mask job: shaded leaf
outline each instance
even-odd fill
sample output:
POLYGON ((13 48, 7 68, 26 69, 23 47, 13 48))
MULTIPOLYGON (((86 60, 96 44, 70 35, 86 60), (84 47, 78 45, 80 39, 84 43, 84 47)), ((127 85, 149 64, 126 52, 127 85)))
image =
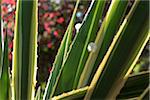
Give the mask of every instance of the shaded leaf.
POLYGON ((79 62, 81 59, 84 63, 86 60, 88 55, 87 46, 89 42, 93 41, 96 35, 97 30, 98 28, 99 20, 100 20, 102 16, 103 6, 105 1, 93 1, 91 5, 87 14, 89 15, 87 16, 86 16, 82 23, 82 25, 75 37, 73 41, 69 51, 67 57, 63 66, 62 72, 59 78, 57 86, 55 93, 55 95, 57 95, 61 93, 66 92, 72 89, 73 89, 73 85, 75 76, 79 62), (82 58, 81 56, 82 54, 82 58), (71 74, 70 72, 71 70, 71 74))
POLYGON ((109 46, 114 36, 117 31, 122 20, 124 16, 124 14, 126 10, 128 1, 114 0, 111 4, 105 18, 99 31, 96 38, 95 43, 97 47, 96 51, 95 52, 91 52, 88 58, 83 71, 81 75, 80 80, 78 84, 78 87, 82 87, 86 85, 87 85, 87 84, 89 80, 89 78, 92 78, 94 73, 95 73, 96 68, 97 70, 97 65, 95 66, 94 67, 95 63, 96 63, 101 61, 109 46), (95 60, 98 59, 97 61, 95 60), (92 71, 93 69, 93 73, 92 71), (91 74, 92 72, 92 76, 91 74))
POLYGON ((116 97, 119 99, 125 99, 136 98, 140 97, 140 96, 148 86, 149 84, 149 76, 150 72, 141 72, 139 73, 134 75, 130 75, 123 88, 122 87, 120 94, 116 97))
POLYGON ((3 54, 4 55, 0 57, 2 57, 3 64, 2 62, 2 72, 0 80, 0 100, 9 100, 9 88, 10 84, 9 79, 8 67, 9 67, 8 52, 8 45, 7 34, 5 37, 4 44, 4 48, 2 52, 3 54))
POLYGON ((106 98, 106 97, 116 80, 122 77, 123 78, 132 64, 138 54, 141 49, 142 46, 145 45, 145 41, 147 41, 149 37, 148 28, 148 5, 146 1, 136 1, 128 15, 125 19, 123 23, 115 37, 105 56, 96 73, 94 77, 90 86, 92 87, 90 88, 89 86, 89 90, 87 93, 87 99, 92 93, 93 90, 94 92, 92 98, 98 98, 102 99, 106 98))
POLYGON ((88 86, 86 86, 86 87, 75 90, 69 91, 71 92, 64 93, 60 95, 56 96, 53 97, 52 100, 69 100, 78 99, 84 96, 88 88, 88 86))
POLYGON ((56 85, 55 87, 56 82, 57 84, 58 78, 56 77, 58 77, 61 71, 62 66, 66 58, 68 50, 70 45, 72 32, 73 24, 75 19, 75 15, 79 4, 80 0, 78 0, 76 4, 75 9, 73 13, 73 15, 70 22, 68 27, 66 31, 60 46, 54 62, 52 72, 49 77, 46 88, 44 93, 43 100, 47 100, 47 99, 51 98, 54 93, 56 85))

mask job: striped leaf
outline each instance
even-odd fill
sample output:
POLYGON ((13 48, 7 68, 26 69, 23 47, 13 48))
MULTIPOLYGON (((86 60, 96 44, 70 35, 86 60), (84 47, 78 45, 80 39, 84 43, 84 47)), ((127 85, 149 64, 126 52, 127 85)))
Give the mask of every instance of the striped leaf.
POLYGON ((41 100, 41 87, 38 87, 37 92, 35 98, 35 100, 41 100))
POLYGON ((3 55, 2 50, 2 38, 3 32, 2 21, 1 17, 2 13, 1 15, 2 12, 1 7, 1 0, 0 1, 0 77, 1 79, 2 69, 2 59, 3 55))
POLYGON ((117 31, 122 20, 124 16, 124 14, 126 10, 128 1, 117 0, 116 2, 116 0, 112 0, 112 2, 110 6, 106 16, 99 31, 95 41, 95 46, 96 44, 97 48, 95 52, 91 52, 88 58, 83 71, 78 84, 78 87, 82 87, 86 85, 87 85, 87 84, 89 80, 89 78, 93 77, 93 73, 94 74, 96 69, 97 69, 97 64, 95 67, 94 65, 98 62, 100 62, 107 50, 110 44, 111 43, 114 36, 117 31), (97 61, 95 60, 98 59, 97 61), (92 72, 92 76, 91 74, 92 72), (92 71, 93 69, 93 72, 92 71))
POLYGON ((62 95, 55 96, 51 99, 53 100, 71 100, 76 99, 83 98, 86 93, 86 92, 88 88, 88 86, 75 90, 73 90, 69 92, 61 94, 62 95))
POLYGON ((37 13, 37 4, 38 2, 34 0, 26 0, 28 1, 22 0, 18 0, 17 2, 16 21, 14 41, 13 56, 13 65, 12 78, 13 90, 12 88, 13 94, 13 99, 16 100, 33 100, 34 98, 35 87, 36 81, 37 54, 37 13))
POLYGON ((78 0, 75 7, 71 20, 67 29, 64 36, 60 46, 54 62, 52 72, 49 77, 46 88, 44 93, 43 100, 48 100, 46 99, 52 98, 52 96, 54 93, 56 86, 55 88, 55 84, 58 82, 58 78, 57 78, 59 75, 61 71, 62 66, 66 58, 68 50, 70 46, 72 32, 73 24, 75 19, 75 15, 77 11, 77 10, 80 0, 78 0))
MULTIPOLYGON (((133 99, 133 98, 142 100, 146 94, 145 92, 148 92, 147 87, 148 89, 149 81, 149 76, 150 72, 141 72, 139 73, 134 75, 130 75, 127 81, 121 91, 117 97, 119 99, 133 99)), ((144 98, 143 100, 145 100, 144 98)))
POLYGON ((0 81, 0 100, 9 100, 10 96, 9 98, 10 94, 9 96, 9 88, 10 84, 9 79, 9 74, 8 69, 9 65, 8 54, 8 45, 7 34, 5 37, 4 44, 4 48, 2 50, 3 56, 1 56, 2 62, 2 67, 1 65, 2 69, 0 81))
POLYGON ((98 69, 93 79, 89 88, 89 90, 86 95, 86 98, 89 98, 91 94, 93 99, 94 98, 99 98, 104 99, 108 95, 110 90, 117 79, 122 78, 123 78, 129 69, 141 49, 142 46, 146 44, 146 40, 147 42, 149 37, 148 28, 148 6, 148 2, 146 1, 135 1, 135 2, 127 17, 125 19, 123 23, 113 41, 110 47, 98 69), (92 91, 94 91, 93 96, 92 93, 92 91))
POLYGON ((93 0, 87 14, 82 23, 82 25, 75 37, 72 43, 66 59, 63 65, 63 69, 61 74, 60 75, 58 82, 57 87, 55 91, 55 95, 57 95, 61 93, 66 92, 73 89, 74 88, 73 85, 78 65, 81 60, 82 60, 84 64, 86 60, 89 53, 88 53, 87 49, 87 45, 95 39, 96 33, 98 29, 99 21, 102 17, 102 13, 105 2, 106 1, 95 1, 93 0))

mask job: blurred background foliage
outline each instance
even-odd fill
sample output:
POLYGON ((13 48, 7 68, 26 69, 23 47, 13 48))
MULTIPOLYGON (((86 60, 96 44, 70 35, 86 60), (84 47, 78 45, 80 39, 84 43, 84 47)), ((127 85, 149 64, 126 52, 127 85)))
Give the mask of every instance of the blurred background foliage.
MULTIPOLYGON (((38 31, 38 63, 37 82, 37 86, 41 85, 42 89, 44 90, 46 84, 46 80, 48 79, 49 74, 51 71, 53 62, 59 46, 63 36, 67 27, 75 6, 75 1, 65 1, 61 2, 61 0, 39 0, 38 5, 38 31)), ((4 29, 4 33, 6 32, 5 30, 7 30, 9 39, 9 55, 10 67, 12 63, 13 34, 14 32, 14 28, 15 22, 14 24, 15 14, 15 10, 16 4, 15 0, 2 0, 2 14, 4 29)), ((132 73, 139 73, 137 72, 148 70, 149 62, 149 53, 150 43, 147 43, 144 50, 135 67, 132 73)), ((88 8, 90 3, 89 1, 82 1, 76 14, 76 20, 75 25, 82 22, 84 15, 88 8)), ((74 28, 74 34, 76 30, 74 28)), ((132 0, 131 0, 131 4, 132 4, 132 0)))

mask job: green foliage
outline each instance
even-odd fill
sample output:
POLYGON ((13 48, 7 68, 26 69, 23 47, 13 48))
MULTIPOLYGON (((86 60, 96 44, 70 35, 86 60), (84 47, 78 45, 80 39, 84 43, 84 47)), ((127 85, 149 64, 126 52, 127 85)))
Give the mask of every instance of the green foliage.
MULTIPOLYGON (((44 96, 42 96, 41 88, 39 87, 35 96, 35 94, 37 53, 37 8, 38 8, 37 1, 31 1, 19 0, 17 3, 16 20, 13 55, 13 63, 12 80, 9 76, 8 63, 8 50, 7 35, 5 36, 5 40, 3 44, 3 36, 1 32, 0 39, 0 100, 7 100, 11 99, 11 94, 13 100, 42 100, 40 99, 46 100, 50 99, 55 100, 82 99, 86 100, 95 99, 115 99, 116 97, 120 99, 138 97, 137 99, 146 98, 149 90, 147 80, 149 72, 136 75, 129 75, 134 67, 143 49, 150 37, 149 28, 148 21, 149 23, 149 5, 148 1, 134 1, 134 3, 129 11, 127 11, 128 1, 117 0, 112 0, 107 12, 105 11, 105 7, 109 1, 101 0, 93 0, 82 22, 80 29, 76 33, 76 34, 72 41, 72 34, 75 20, 75 16, 80 0, 78 0, 69 25, 66 31, 55 60, 53 66, 52 72, 49 77, 45 91, 44 96), (95 47, 90 45, 92 42, 95 47), (91 50, 86 49, 90 46, 91 50), (100 25, 99 21, 102 21, 102 24, 100 25), (105 14, 107 15, 103 18, 105 14), (12 84, 10 88, 10 84, 12 84), (13 80, 10 82, 8 81, 13 80), (141 87, 138 86, 145 86, 141 87)), ((2 31, 2 24, 0 24, 0 27, 2 31)))
POLYGON ((67 29, 63 39, 61 43, 60 48, 58 51, 58 53, 56 57, 55 61, 53 65, 52 73, 49 78, 46 89, 44 95, 43 99, 49 99, 54 93, 56 87, 55 83, 56 84, 58 80, 57 78, 60 74, 61 69, 63 64, 65 60, 67 55, 67 51, 68 51, 71 40, 72 31, 73 23, 75 19, 75 16, 77 8, 79 4, 79 0, 78 0, 74 11, 73 14, 72 18, 67 29))
POLYGON ((62 64, 62 66, 63 68, 60 76, 58 82, 56 89, 55 95, 57 95, 63 92, 64 91, 68 91, 72 89, 73 89, 74 77, 75 79, 77 69, 80 64, 80 61, 84 61, 82 62, 83 64, 85 60, 86 61, 88 55, 87 46, 89 42, 93 41, 96 35, 97 28, 95 27, 99 25, 99 21, 102 17, 102 11, 104 3, 104 1, 94 1, 92 5, 90 10, 89 8, 89 11, 88 16, 85 18, 79 31, 76 35, 71 45, 70 49, 66 58, 64 64, 62 64), (71 73, 69 72, 72 71, 71 73), (67 84, 68 83, 70 84, 67 84))
POLYGON ((54 100, 70 100, 78 98, 84 97, 84 96, 86 93, 88 89, 88 86, 86 87, 75 90, 69 91, 71 92, 64 93, 58 96, 55 96, 51 99, 54 100))
MULTIPOLYGON (((8 57, 8 43, 7 36, 6 34, 4 42, 4 46, 2 48, 2 57, 1 55, 2 63, 1 65, 2 69, 0 80, 0 100, 8 100, 9 98, 9 91, 10 85, 8 68, 9 64, 8 57)), ((3 41, 2 42, 3 44, 3 41)))
POLYGON ((13 54, 13 65, 12 78, 13 90, 12 88, 13 95, 13 99, 16 100, 22 100, 24 99, 29 100, 33 100, 34 96, 36 80, 36 70, 37 64, 36 66, 37 56, 37 1, 32 1, 26 0, 28 1, 20 0, 17 3, 16 20, 15 20, 16 25, 15 30, 13 54))
POLYGON ((147 100, 143 98, 146 96, 146 95, 148 91, 147 89, 150 87, 148 87, 149 81, 149 76, 150 72, 148 71, 144 71, 146 72, 141 72, 137 74, 130 75, 127 81, 124 86, 121 90, 119 95, 116 97, 119 99, 130 99, 128 98, 133 99, 133 98, 136 99, 140 99, 147 100))
MULTIPOLYGON (((137 2, 139 1, 135 2, 131 10, 125 19, 123 23, 115 37, 110 47, 99 67, 102 71, 99 77, 98 82, 95 88, 93 98, 106 98, 106 97, 113 86, 118 79, 123 78, 133 63, 137 56, 140 50, 146 39, 148 37, 148 6, 146 3, 148 2, 137 2), (108 57, 106 60, 105 57, 109 56, 108 57), (134 25, 134 30, 132 29, 133 27, 134 25), (112 46, 113 44, 114 42, 114 46, 112 46), (108 54, 109 52, 110 50, 110 54, 108 54), (105 63, 105 64, 103 63, 104 61, 105 63), (108 82, 106 81, 109 80, 108 82), (120 58, 121 56, 121 60, 120 58)), ((91 81, 95 81, 94 79, 91 81)))
MULTIPOLYGON (((2 71, 2 55, 3 57, 2 48, 2 33, 1 31, 0 38, 0 77, 1 79, 2 71)), ((0 22, 0 32, 3 28, 2 27, 2 22, 0 22)), ((0 6, 0 21, 1 19, 1 13, 2 11, 0 6)), ((0 2, 1 4, 1 0, 0 0, 0 2)))
POLYGON ((113 1, 110 6, 107 13, 105 18, 99 31, 95 40, 95 44, 97 45, 97 49, 94 53, 90 53, 89 58, 88 58, 83 71, 81 76, 80 81, 78 85, 78 87, 81 87, 87 85, 87 84, 89 80, 89 78, 91 78, 94 76, 91 76, 95 73, 94 71, 96 70, 98 65, 97 65, 103 58, 109 47, 111 42, 112 42, 113 38, 118 30, 119 26, 119 25, 121 22, 124 16, 125 10, 126 12, 127 5, 127 1, 123 1, 119 0, 117 1, 113 1), (92 72, 92 75, 91 74, 92 72))

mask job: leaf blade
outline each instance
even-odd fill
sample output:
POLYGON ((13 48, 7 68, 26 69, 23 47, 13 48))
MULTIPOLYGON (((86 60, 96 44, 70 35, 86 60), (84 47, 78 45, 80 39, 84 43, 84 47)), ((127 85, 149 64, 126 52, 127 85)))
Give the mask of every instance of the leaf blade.
POLYGON ((95 70, 97 69, 97 64, 95 67, 95 62, 96 64, 102 60, 99 59, 102 59, 114 36, 119 27, 119 25, 121 22, 124 15, 125 10, 126 12, 127 2, 129 1, 123 1, 119 0, 117 1, 113 0, 111 4, 109 9, 103 22, 101 27, 95 40, 95 43, 97 47, 96 51, 92 53, 92 51, 90 54, 88 58, 83 71, 80 78, 79 82, 78 87, 81 87, 87 85, 88 82, 90 77, 92 77, 95 72, 95 71, 92 72, 92 70, 95 70), (90 74, 92 73, 92 75, 90 74))
POLYGON ((9 67, 8 52, 8 46, 7 33, 6 36, 4 40, 4 49, 2 50, 5 50, 1 52, 3 53, 2 59, 3 63, 2 64, 2 72, 0 80, 0 99, 3 100, 8 100, 9 98, 9 83, 10 85, 9 78, 8 67, 9 67))
POLYGON ((114 39, 116 42, 116 44, 113 40, 114 44, 112 43, 101 64, 98 70, 93 79, 91 84, 91 88, 89 89, 89 93, 87 91, 87 99, 89 94, 92 94, 90 91, 94 91, 93 97, 96 98, 102 98, 104 99, 109 91, 109 90, 116 80, 120 77, 124 77, 127 71, 138 53, 138 52, 143 44, 146 40, 147 37, 149 37, 148 32, 147 13, 148 15, 148 5, 144 2, 136 1, 135 4, 127 17, 124 21, 124 26, 121 26, 120 29, 114 39), (122 34, 118 37, 116 36, 121 33, 122 34), (120 55, 123 58, 121 59, 120 60, 120 55), (134 30, 132 30, 132 29, 134 25, 134 30), (95 91, 94 89, 96 85, 96 89, 95 91), (138 32, 140 34, 135 34, 138 32), (115 40, 118 38, 118 41, 115 40), (126 54, 130 54, 131 55, 126 55, 126 54), (96 92, 96 91, 100 91, 98 92, 100 93, 96 92), (103 91, 103 92, 99 92, 101 91, 103 91), (140 2, 139 4, 137 3, 140 2), (140 22, 139 20, 140 18, 140 22), (146 6, 143 6, 144 5, 146 6), (131 33, 133 34, 130 34, 131 33), (108 80, 110 81, 107 81, 108 80))
POLYGON ((12 88, 13 95, 13 99, 19 100, 23 99, 27 99, 30 100, 34 98, 34 87, 36 83, 36 70, 37 64, 36 66, 37 60, 37 20, 37 1, 29 1, 19 0, 17 3, 16 19, 16 23, 14 41, 14 46, 13 51, 14 49, 13 56, 13 71, 12 78, 13 90, 12 88), (26 16, 27 15, 29 16, 26 16))
POLYGON ((64 93, 60 95, 56 96, 53 97, 52 100, 70 100, 80 98, 85 95, 86 92, 88 88, 88 86, 86 86, 86 87, 74 90, 70 91, 71 92, 64 93))
MULTIPOLYGON (((79 33, 77 33, 75 38, 72 44, 65 62, 63 66, 63 69, 61 74, 59 80, 56 90, 55 95, 57 95, 63 92, 65 92, 71 90, 73 87, 73 83, 75 75, 79 61, 82 53, 82 49, 84 48, 84 44, 86 40, 87 35, 88 36, 87 32, 88 34, 89 28, 91 25, 92 19, 90 18, 94 16, 92 15, 94 12, 96 8, 96 5, 99 5, 100 12, 96 13, 99 18, 98 17, 96 21, 93 22, 95 23, 93 27, 93 31, 91 32, 93 32, 90 39, 92 40, 88 40, 88 42, 93 40, 92 39, 96 36, 96 30, 99 28, 94 26, 98 26, 99 19, 103 16, 101 16, 102 10, 103 6, 100 6, 103 5, 105 1, 93 1, 93 2, 90 8, 88 13, 90 13, 89 16, 85 17, 85 18, 79 31, 79 33), (71 73, 70 74, 70 70, 72 70, 72 67, 74 71, 71 73), (88 29, 88 30, 85 30, 85 28, 88 29), (79 52, 76 52, 77 51, 79 52)), ((89 37, 90 35, 92 33, 89 33, 89 37)), ((88 56, 88 53, 87 54, 88 56)))
POLYGON ((75 9, 73 12, 73 14, 70 22, 68 26, 62 41, 57 54, 54 62, 53 65, 52 73, 50 74, 46 88, 44 93, 43 100, 47 99, 52 98, 53 93, 55 89, 55 84, 56 84, 58 79, 57 78, 59 75, 61 71, 62 66, 66 58, 67 54, 70 44, 71 41, 72 29, 75 18, 75 15, 77 11, 77 9, 79 5, 80 0, 78 0, 76 4, 75 9))

